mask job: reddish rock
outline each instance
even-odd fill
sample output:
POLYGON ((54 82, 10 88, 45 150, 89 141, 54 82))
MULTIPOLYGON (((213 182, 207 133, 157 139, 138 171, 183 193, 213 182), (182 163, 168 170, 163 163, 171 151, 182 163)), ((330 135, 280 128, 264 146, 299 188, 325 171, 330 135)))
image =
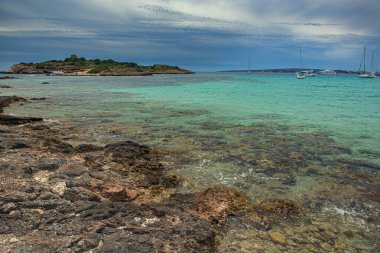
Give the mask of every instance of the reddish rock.
POLYGON ((196 211, 202 216, 212 222, 217 223, 222 222, 227 220, 229 215, 230 215, 243 210, 247 210, 253 208, 252 204, 248 202, 247 198, 243 193, 231 188, 216 186, 217 187, 210 188, 203 192, 197 193, 195 195, 195 203, 196 211))
POLYGON ((117 185, 113 186, 110 186, 101 191, 101 195, 113 201, 121 201, 126 199, 127 197, 126 190, 123 186, 117 185))
POLYGON ((269 200, 265 200, 258 205, 256 209, 260 213, 266 216, 276 216, 280 218, 290 218, 295 217, 301 214, 302 209, 297 202, 293 201, 294 200, 282 199, 267 199, 269 200))
POLYGON ((134 200, 141 195, 141 192, 137 191, 138 190, 128 189, 126 192, 127 198, 132 201, 134 200))

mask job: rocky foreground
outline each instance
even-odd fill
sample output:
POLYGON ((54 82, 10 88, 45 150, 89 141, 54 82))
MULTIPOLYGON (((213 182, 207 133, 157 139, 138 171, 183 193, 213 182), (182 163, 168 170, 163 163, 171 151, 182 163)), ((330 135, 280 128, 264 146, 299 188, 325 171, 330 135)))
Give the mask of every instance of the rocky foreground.
MULTIPOLYGON (((172 252, 218 252, 218 239, 228 234, 228 224, 232 218, 244 224, 268 231, 268 239, 280 245, 285 244, 285 237, 271 228, 278 222, 295 222, 305 211, 296 203, 289 200, 275 199, 267 200, 259 204, 254 204, 248 200, 244 194, 233 189, 217 186, 195 193, 184 194, 176 192, 182 181, 177 175, 168 173, 160 162, 160 151, 131 141, 122 141, 104 146, 85 144, 74 146, 64 141, 66 129, 52 126, 38 118, 25 118, 0 114, 0 252, 172 252)), ((13 103, 24 103, 29 101, 18 97, 0 97, 0 109, 13 103)))

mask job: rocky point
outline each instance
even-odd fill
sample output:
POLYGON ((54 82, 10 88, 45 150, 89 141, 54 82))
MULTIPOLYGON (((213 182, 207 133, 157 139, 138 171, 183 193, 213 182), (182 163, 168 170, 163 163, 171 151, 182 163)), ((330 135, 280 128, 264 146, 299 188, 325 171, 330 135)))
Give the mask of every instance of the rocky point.
MULTIPOLYGON (((177 191, 183 180, 177 175, 168 173, 160 161, 160 154, 147 146, 130 141, 122 141, 104 146, 88 144, 73 145, 64 141, 67 130, 38 118, 25 118, 0 114, 0 252, 175 252, 218 252, 218 239, 227 233, 229 218, 234 217, 261 229, 263 223, 267 224, 264 230, 269 230, 272 224, 288 219, 296 219, 304 211, 296 203, 289 200, 269 200, 255 205, 242 193, 234 189, 221 186, 216 186, 197 193, 181 193, 177 191)), ((0 109, 14 103, 25 103, 29 100, 17 97, 0 97, 0 109)), ((269 236, 281 244, 286 240, 282 235, 272 231, 269 236)))

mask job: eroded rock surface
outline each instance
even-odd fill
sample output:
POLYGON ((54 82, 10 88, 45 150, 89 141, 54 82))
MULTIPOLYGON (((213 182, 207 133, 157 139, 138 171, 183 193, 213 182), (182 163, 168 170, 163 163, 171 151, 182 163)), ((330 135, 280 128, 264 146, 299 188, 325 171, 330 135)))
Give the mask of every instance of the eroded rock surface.
POLYGON ((166 190, 169 194, 179 182, 178 177, 165 174, 157 154, 153 153, 149 148, 130 141, 109 145, 104 148, 92 145, 73 146, 60 140, 58 132, 47 127, 27 126, 1 127, 0 174, 0 252, 84 252, 90 250, 97 252, 215 252, 215 233, 209 222, 190 210, 182 210, 179 205, 159 204, 169 213, 163 216, 151 211, 156 202, 166 190))
MULTIPOLYGON (((168 252, 218 252, 218 239, 228 234, 228 223, 231 217, 242 220, 241 222, 260 229, 264 222, 270 230, 271 225, 282 221, 296 219, 304 210, 291 200, 276 199, 264 201, 258 204, 251 203, 244 194, 234 189, 221 186, 215 186, 196 193, 177 193, 182 180, 178 175, 168 173, 161 163, 160 152, 132 141, 122 141, 104 146, 88 144, 73 145, 67 142, 67 129, 61 126, 51 125, 45 122, 29 124, 7 124, 0 125, 0 252, 168 252)), ((274 232, 271 238, 282 243, 285 239, 274 232)), ((11 102, 16 100, 11 96, 11 102)))

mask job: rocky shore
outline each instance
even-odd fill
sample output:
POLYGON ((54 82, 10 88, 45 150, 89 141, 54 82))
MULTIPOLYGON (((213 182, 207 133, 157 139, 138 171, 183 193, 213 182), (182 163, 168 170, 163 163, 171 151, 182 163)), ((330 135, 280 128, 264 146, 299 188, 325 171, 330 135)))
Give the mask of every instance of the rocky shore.
MULTIPOLYGON (((45 121, 41 118, 21 117, 3 114, 3 108, 11 105, 34 102, 24 98, 12 96, 0 96, 0 252, 269 252, 351 252, 355 249, 345 243, 341 238, 354 238, 359 232, 348 228, 343 231, 328 223, 319 221, 308 215, 313 205, 301 206, 294 201, 286 199, 268 199, 258 203, 235 189, 222 186, 214 186, 199 192, 187 193, 180 193, 183 181, 178 175, 170 173, 163 165, 160 158, 165 151, 125 140, 103 146, 97 146, 90 143, 74 144, 71 140, 70 129, 61 124, 45 121)), ((373 252, 365 249, 359 252, 373 252)))
MULTIPOLYGON (((63 140, 67 129, 55 126, 38 118, 26 118, 0 114, 0 252, 218 252, 218 239, 228 234, 228 223, 232 217, 252 226, 265 229, 270 232, 270 239, 280 244, 285 240, 281 234, 271 229, 274 224, 286 221, 296 221, 304 211, 298 204, 290 200, 271 199, 258 204, 251 203, 244 194, 231 188, 216 186, 202 192, 183 194, 176 191, 182 182, 178 176, 167 172, 160 162, 160 152, 131 141, 122 141, 104 146, 85 144, 74 146, 63 140)), ((13 103, 23 103, 28 102, 24 97, 0 97, 0 110, 13 103)))

